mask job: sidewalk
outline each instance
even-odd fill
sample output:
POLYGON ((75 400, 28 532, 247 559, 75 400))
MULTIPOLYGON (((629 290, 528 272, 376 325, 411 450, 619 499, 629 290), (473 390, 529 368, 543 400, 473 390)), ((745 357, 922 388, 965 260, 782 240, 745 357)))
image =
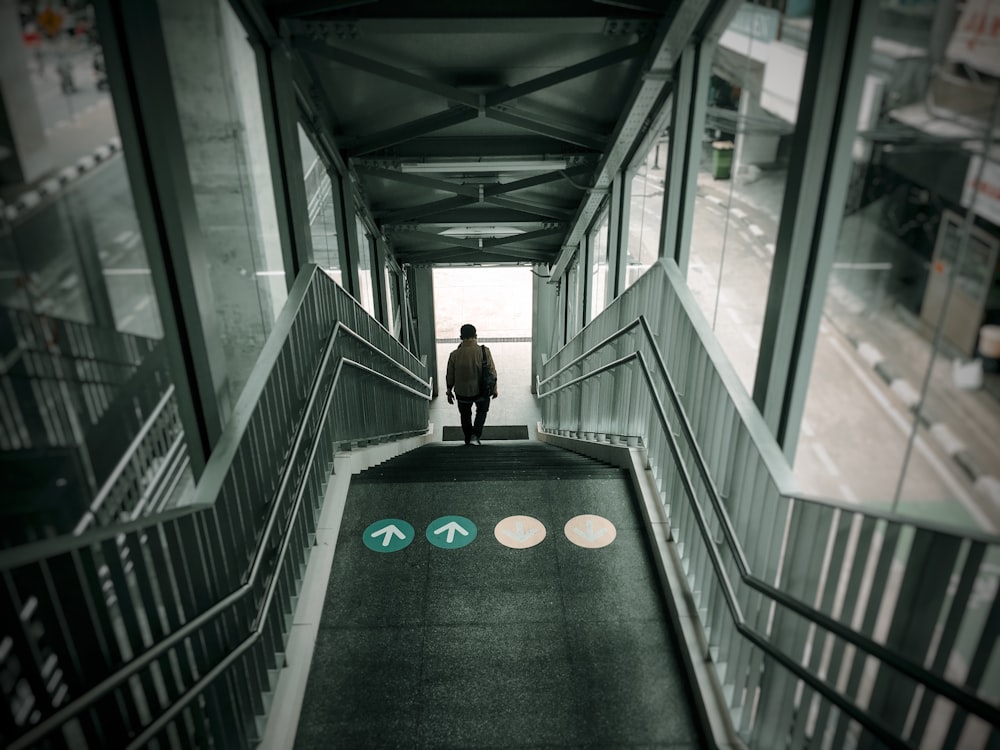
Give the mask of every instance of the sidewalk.
POLYGON ((39 203, 42 199, 64 191, 79 177, 120 152, 121 146, 115 114, 110 95, 106 93, 93 97, 70 117, 50 125, 45 131, 51 166, 44 174, 27 184, 0 186, 0 210, 7 221, 13 221, 39 203))

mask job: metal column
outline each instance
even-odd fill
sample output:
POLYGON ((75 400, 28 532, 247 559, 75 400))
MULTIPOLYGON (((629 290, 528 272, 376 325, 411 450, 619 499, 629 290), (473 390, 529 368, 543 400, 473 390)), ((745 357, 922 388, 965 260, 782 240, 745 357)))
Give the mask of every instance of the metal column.
POLYGON ((715 48, 714 42, 687 45, 679 60, 670 121, 670 133, 666 169, 664 203, 661 219, 660 257, 672 257, 686 278, 689 258, 697 178, 701 160, 702 134, 704 132, 712 58, 715 48))
POLYGON ((354 193, 349 179, 331 170, 330 175, 335 214, 340 266, 342 273, 343 286, 355 299, 360 300, 360 285, 358 264, 360 258, 359 243, 362 238, 358 238, 354 193))
POLYGON ((541 375, 543 358, 551 356, 558 347, 556 336, 557 307, 559 301, 556 284, 550 282, 545 266, 538 265, 533 269, 532 278, 532 341, 530 385, 531 393, 536 393, 536 378, 541 375))
POLYGON ((386 285, 386 267, 388 252, 387 243, 384 236, 376 235, 375 239, 373 257, 375 266, 372 270, 374 304, 377 318, 382 325, 389 329, 389 290, 386 285))
POLYGON ((428 374, 433 380, 433 397, 438 395, 440 385, 437 368, 433 276, 432 269, 428 267, 417 267, 409 266, 409 293, 413 298, 413 307, 415 311, 417 355, 425 359, 428 374))
POLYGON ((625 290, 628 256, 631 187, 635 169, 621 170, 613 182, 611 188, 609 220, 609 246, 608 251, 609 275, 606 293, 606 304, 609 304, 625 290))
POLYGON ((132 191, 150 264, 174 385, 194 477, 200 477, 210 452, 220 436, 224 419, 218 394, 228 392, 225 360, 218 330, 203 241, 197 214, 157 5, 119 0, 97 0, 94 5, 98 26, 102 31, 102 44, 132 191))
POLYGON ((281 46, 268 48, 258 41, 254 46, 257 56, 261 82, 261 97, 279 231, 287 287, 290 289, 301 267, 313 259, 308 202, 298 132, 298 109, 296 105, 290 63, 286 51, 281 46))
POLYGON ((790 462, 794 459, 821 315, 840 229, 852 162, 851 153, 871 48, 878 5, 865 0, 825 1, 816 4, 794 138, 778 233, 755 378, 753 398, 790 462))

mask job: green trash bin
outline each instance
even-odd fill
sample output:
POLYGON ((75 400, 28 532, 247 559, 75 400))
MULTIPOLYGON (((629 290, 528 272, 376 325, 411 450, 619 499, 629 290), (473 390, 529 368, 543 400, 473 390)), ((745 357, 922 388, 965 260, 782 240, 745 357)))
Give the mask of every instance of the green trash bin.
POLYGON ((729 179, 731 175, 732 162, 734 145, 732 141, 716 141, 712 143, 713 155, 712 174, 714 179, 729 179))

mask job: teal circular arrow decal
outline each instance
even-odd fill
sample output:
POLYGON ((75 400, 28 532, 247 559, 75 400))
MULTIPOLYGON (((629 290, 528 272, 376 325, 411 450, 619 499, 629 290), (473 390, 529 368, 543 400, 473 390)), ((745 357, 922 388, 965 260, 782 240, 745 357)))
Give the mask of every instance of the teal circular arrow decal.
POLYGON ((445 516, 437 519, 428 526, 426 532, 426 537, 433 545, 443 549, 455 549, 463 547, 474 541, 477 535, 477 527, 471 520, 460 516, 445 516))
POLYGON ((412 525, 405 521, 397 519, 383 519, 372 524, 366 528, 363 534, 364 545, 373 551, 387 553, 399 551, 409 545, 415 537, 415 531, 412 525))

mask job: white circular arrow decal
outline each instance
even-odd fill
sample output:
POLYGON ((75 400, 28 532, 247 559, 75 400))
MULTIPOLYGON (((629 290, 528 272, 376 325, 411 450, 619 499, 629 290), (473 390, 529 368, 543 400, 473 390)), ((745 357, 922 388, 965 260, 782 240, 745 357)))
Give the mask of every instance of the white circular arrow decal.
POLYGON ((505 546, 516 549, 524 549, 532 547, 543 541, 546 535, 545 526, 538 520, 529 516, 520 515, 503 518, 495 527, 494 534, 497 540, 505 546))
POLYGON ((565 526, 564 530, 567 537, 572 543, 585 548, 602 548, 612 543, 616 537, 616 529, 613 523, 599 515, 583 514, 570 519, 565 526))

